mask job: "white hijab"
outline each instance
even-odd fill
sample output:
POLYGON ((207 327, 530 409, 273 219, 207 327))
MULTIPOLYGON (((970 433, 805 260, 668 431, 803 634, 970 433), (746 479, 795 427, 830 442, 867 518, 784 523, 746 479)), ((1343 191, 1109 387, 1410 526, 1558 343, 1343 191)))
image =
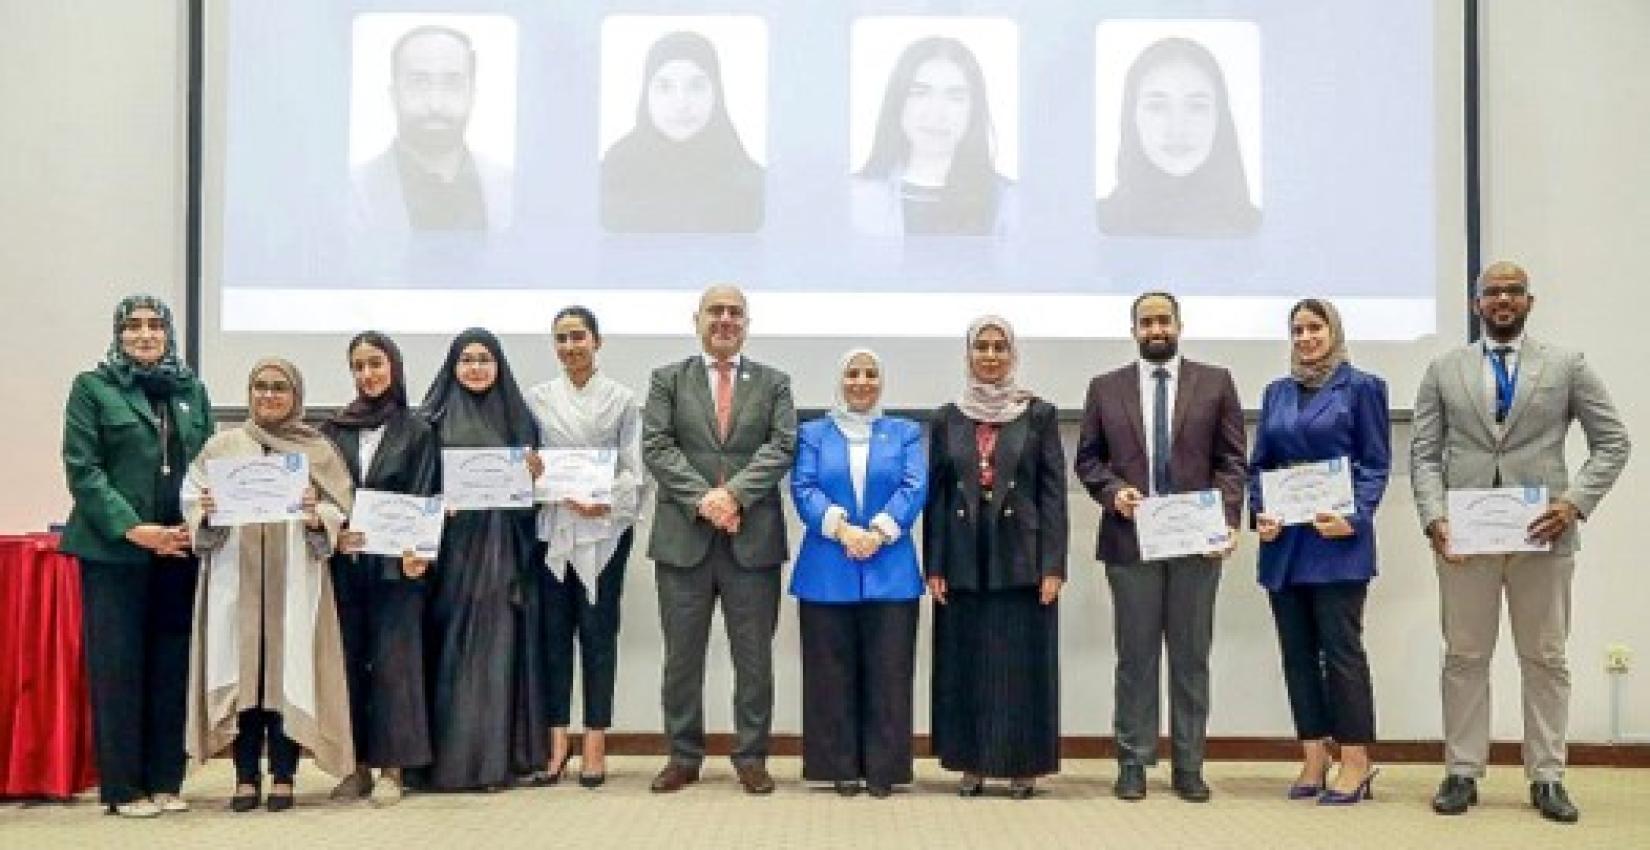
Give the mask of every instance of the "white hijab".
POLYGON ((848 350, 839 361, 839 367, 836 373, 835 404, 829 415, 849 443, 866 443, 870 440, 875 421, 883 416, 880 392, 877 402, 868 411, 856 412, 850 409, 843 387, 843 376, 853 359, 862 355, 870 358, 874 364, 880 379, 885 379, 882 361, 875 352, 867 348, 860 347, 848 350))

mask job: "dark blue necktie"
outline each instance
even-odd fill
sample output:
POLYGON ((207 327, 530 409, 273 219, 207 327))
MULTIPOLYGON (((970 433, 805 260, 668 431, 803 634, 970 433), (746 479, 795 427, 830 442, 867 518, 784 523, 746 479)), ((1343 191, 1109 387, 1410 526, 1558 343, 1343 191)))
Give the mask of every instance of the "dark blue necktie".
POLYGON ((1151 493, 1156 495, 1169 493, 1172 487, 1169 470, 1170 442, 1170 423, 1167 399, 1169 372, 1160 366, 1152 372, 1155 382, 1153 409, 1154 417, 1152 443, 1151 493))
POLYGON ((1507 360, 1514 350, 1509 346, 1497 346, 1491 350, 1492 357, 1491 361, 1496 385, 1495 402, 1495 420, 1499 424, 1504 422, 1510 410, 1516 386, 1516 374, 1508 371, 1507 360))

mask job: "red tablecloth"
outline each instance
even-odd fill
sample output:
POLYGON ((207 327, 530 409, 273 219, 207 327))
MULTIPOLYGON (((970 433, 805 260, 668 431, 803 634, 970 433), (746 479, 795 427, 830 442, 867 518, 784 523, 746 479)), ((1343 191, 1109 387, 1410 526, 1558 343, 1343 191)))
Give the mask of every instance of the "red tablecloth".
POLYGON ((83 640, 79 565, 73 557, 57 552, 55 535, 0 535, 0 797, 44 797, 66 798, 97 784, 83 640))

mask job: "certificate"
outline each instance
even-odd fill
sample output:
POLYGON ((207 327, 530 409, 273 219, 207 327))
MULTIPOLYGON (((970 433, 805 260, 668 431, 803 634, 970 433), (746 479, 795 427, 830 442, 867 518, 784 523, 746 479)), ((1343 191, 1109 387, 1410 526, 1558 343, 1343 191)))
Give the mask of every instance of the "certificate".
POLYGON ((526 463, 526 449, 516 448, 442 449, 444 497, 446 506, 458 510, 509 508, 529 508, 533 506, 533 487, 531 475, 526 463))
POLYGON ((1226 520, 1222 500, 1218 491, 1211 489, 1196 492, 1144 498, 1136 508, 1133 516, 1142 560, 1154 560, 1192 555, 1205 555, 1220 551, 1228 545, 1231 533, 1226 520))
POLYGON ((437 556, 445 513, 442 498, 438 496, 424 497, 366 489, 356 490, 349 526, 366 537, 361 551, 366 554, 400 557, 410 550, 418 558, 431 559, 437 556))
POLYGON ((1549 551, 1550 544, 1533 541, 1529 535, 1528 527, 1548 506, 1547 488, 1542 486, 1476 489, 1461 489, 1447 491, 1446 507, 1449 524, 1449 550, 1452 555, 1475 555, 1549 551))
POLYGON ((562 448, 539 450, 545 470, 535 484, 535 498, 542 502, 557 502, 568 499, 597 504, 611 504, 618 450, 611 448, 562 448))
POLYGON ((1297 465, 1261 473, 1262 502, 1265 513, 1278 517, 1284 525, 1311 523, 1319 512, 1348 516, 1355 512, 1349 461, 1343 457, 1297 465))
POLYGON ((309 481, 308 457, 300 453, 279 453, 253 456, 210 459, 205 462, 206 480, 216 507, 209 520, 213 526, 228 527, 270 522, 282 522, 302 518, 302 500, 309 481))

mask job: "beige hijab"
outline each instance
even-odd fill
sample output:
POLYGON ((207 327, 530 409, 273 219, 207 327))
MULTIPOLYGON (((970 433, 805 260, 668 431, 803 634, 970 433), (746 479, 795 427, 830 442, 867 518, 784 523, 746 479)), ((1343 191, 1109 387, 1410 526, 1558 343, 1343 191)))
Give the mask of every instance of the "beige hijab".
POLYGON ((287 417, 278 422, 263 426, 250 416, 242 427, 256 442, 272 451, 304 454, 308 459, 311 477, 318 489, 348 514, 352 506, 353 485, 347 466, 333 444, 321 432, 304 422, 304 386, 302 377, 295 365, 281 358, 265 357, 255 364, 248 378, 249 414, 251 409, 250 386, 260 372, 271 368, 281 372, 292 386, 295 398, 293 406, 287 417))
POLYGON ((1315 389, 1325 385, 1340 366, 1350 361, 1341 319, 1336 308, 1330 302, 1320 299, 1306 299, 1297 303, 1289 313, 1291 325, 1295 316, 1303 310, 1321 316, 1328 326, 1331 340, 1330 348, 1323 357, 1310 361, 1303 360, 1295 348, 1291 345, 1290 368, 1292 377, 1303 386, 1315 389))
POLYGON ((986 315, 975 320, 969 327, 965 343, 965 389, 957 405, 965 415, 977 422, 1005 423, 1019 417, 1027 408, 1034 394, 1018 385, 1015 375, 1018 365, 1018 351, 1014 332, 1007 320, 995 315, 986 315), (1003 378, 995 384, 986 384, 975 377, 968 359, 975 341, 988 328, 996 328, 1003 333, 1008 344, 1010 364, 1003 378))

